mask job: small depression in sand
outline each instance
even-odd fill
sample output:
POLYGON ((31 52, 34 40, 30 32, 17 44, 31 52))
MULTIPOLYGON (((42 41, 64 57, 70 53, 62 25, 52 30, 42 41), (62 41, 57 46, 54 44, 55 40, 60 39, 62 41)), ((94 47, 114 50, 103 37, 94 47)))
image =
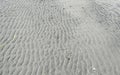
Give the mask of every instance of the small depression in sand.
POLYGON ((60 0, 61 5, 62 3, 63 8, 65 8, 65 11, 68 11, 66 12, 75 17, 82 17, 86 14, 84 12, 84 8, 85 8, 89 5, 89 1, 85 0, 60 0))

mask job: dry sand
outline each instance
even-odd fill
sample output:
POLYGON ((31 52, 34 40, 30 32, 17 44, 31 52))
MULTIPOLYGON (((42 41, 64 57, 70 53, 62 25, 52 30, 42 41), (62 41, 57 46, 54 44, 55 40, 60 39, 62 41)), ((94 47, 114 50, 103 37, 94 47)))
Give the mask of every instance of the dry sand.
POLYGON ((0 75, 120 75, 120 0, 0 0, 0 75))

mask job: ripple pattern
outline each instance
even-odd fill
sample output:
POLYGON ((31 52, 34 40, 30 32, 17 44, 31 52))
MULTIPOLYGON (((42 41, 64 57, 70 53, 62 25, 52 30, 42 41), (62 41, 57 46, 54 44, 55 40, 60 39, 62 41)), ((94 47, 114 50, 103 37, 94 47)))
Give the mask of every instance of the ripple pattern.
MULTIPOLYGON (((69 0, 62 2, 63 4, 58 0, 0 0, 0 75, 120 75, 120 49, 119 22, 119 4, 116 4, 116 9, 112 10, 106 10, 107 6, 103 4, 103 5, 98 2, 86 0, 82 3, 84 3, 88 1, 89 2, 84 5, 84 7, 80 7, 74 8, 75 3, 69 7, 70 12, 66 11, 69 9, 62 5, 66 4, 69 0), (74 16, 70 14, 70 13, 71 13, 76 14, 76 16, 74 16), (78 9, 78 8, 81 10, 79 11, 73 11, 78 9), (94 11, 89 11, 92 10, 94 11), (109 15, 107 14, 110 13, 109 15)), ((82 0, 78 1, 82 2, 82 0)), ((79 3, 76 4, 79 5, 79 3)))

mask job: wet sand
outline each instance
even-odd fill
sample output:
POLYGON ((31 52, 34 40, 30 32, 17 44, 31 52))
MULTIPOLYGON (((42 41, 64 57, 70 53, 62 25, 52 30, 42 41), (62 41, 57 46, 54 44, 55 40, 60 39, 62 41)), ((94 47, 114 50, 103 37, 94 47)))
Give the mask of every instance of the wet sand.
POLYGON ((81 0, 0 0, 0 75, 120 75, 120 20, 120 1, 118 0, 81 0))

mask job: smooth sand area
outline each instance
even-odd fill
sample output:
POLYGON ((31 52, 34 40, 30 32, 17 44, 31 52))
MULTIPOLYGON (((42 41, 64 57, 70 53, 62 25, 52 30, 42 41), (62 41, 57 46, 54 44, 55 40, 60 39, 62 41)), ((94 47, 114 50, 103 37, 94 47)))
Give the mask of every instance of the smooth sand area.
POLYGON ((120 0, 0 0, 0 75, 120 75, 120 0))

